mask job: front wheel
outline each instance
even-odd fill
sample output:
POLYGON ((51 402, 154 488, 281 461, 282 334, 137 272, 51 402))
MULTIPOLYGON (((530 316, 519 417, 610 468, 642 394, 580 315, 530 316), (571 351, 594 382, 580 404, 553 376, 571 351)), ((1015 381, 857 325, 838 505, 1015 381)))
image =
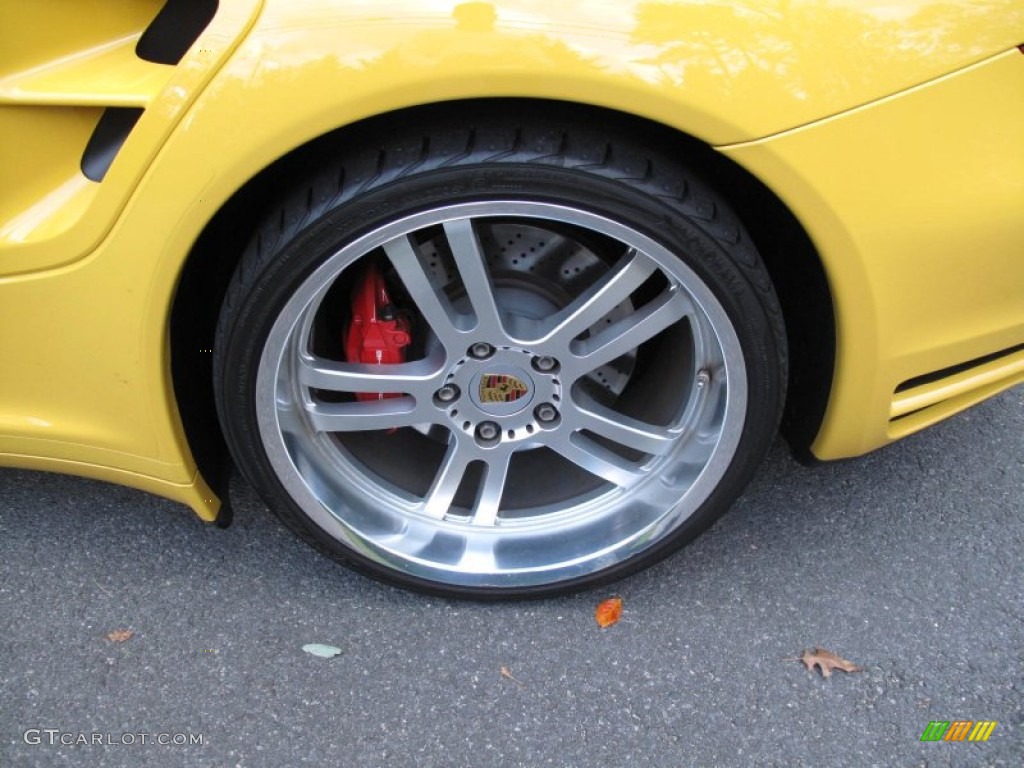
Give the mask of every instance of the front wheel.
POLYGON ((450 595, 492 597, 568 591, 605 582, 656 562, 702 531, 740 492, 774 436, 784 394, 785 344, 778 305, 759 257, 726 205, 670 161, 623 139, 547 119, 509 125, 506 117, 468 128, 437 124, 421 136, 378 140, 298 190, 268 217, 237 271, 219 323, 215 363, 218 405, 229 444, 241 468, 280 517, 305 538, 350 566, 396 584, 450 595))

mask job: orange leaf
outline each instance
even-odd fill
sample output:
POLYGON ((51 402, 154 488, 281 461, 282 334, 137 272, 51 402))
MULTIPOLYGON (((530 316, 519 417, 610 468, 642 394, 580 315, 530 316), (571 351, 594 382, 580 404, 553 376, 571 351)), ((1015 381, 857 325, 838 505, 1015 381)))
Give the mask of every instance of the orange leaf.
POLYGON ((128 640, 134 635, 134 631, 129 629, 119 629, 109 632, 105 637, 110 641, 116 643, 122 643, 128 640))
POLYGON ((837 669, 847 672, 861 672, 862 668, 825 649, 815 648, 813 653, 805 649, 799 660, 804 663, 808 671, 812 671, 815 665, 819 667, 823 677, 830 677, 833 669, 837 669))
POLYGON ((596 607, 595 618, 598 624, 601 628, 605 628, 614 624, 621 618, 622 608, 622 599, 619 597, 613 597, 603 601, 596 607))
POLYGON ((500 665, 500 675, 504 678, 514 682, 521 686, 524 685, 522 682, 513 676, 509 668, 505 665, 500 665))

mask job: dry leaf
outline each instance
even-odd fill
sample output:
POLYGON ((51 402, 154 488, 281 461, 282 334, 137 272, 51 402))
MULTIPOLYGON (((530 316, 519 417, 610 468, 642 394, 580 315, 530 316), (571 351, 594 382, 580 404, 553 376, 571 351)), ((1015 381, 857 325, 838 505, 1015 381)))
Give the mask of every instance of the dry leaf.
POLYGON ((514 682, 520 685, 524 685, 521 681, 514 677, 508 667, 504 665, 500 665, 500 673, 501 677, 505 678, 514 682))
POLYGON ((119 629, 109 632, 105 637, 110 641, 116 643, 122 643, 128 640, 134 635, 134 631, 129 629, 119 629))
POLYGON ((820 668, 822 676, 827 678, 831 676, 832 670, 837 669, 847 672, 861 672, 862 668, 825 649, 815 648, 813 653, 805 649, 799 660, 804 663, 808 671, 812 671, 816 665, 820 668))
POLYGON ((622 599, 619 597, 612 597, 601 602, 597 607, 595 613, 595 618, 598 624, 601 628, 605 628, 614 624, 619 621, 622 611, 622 599))

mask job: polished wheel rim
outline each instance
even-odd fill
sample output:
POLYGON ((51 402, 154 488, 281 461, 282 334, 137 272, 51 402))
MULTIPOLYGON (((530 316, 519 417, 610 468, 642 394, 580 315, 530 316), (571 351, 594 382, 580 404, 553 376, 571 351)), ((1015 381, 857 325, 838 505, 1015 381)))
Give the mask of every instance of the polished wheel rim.
POLYGON ((739 341, 729 318, 714 294, 678 254, 626 224, 577 208, 540 202, 488 201, 439 207, 387 223, 334 252, 292 292, 269 332, 257 375, 256 416, 270 466, 291 497, 321 529, 365 559, 409 577, 453 586, 526 588, 580 579, 649 552, 687 522, 721 481, 738 448, 747 405, 746 375, 739 341), (344 308, 353 274, 371 260, 388 273, 395 300, 413 319, 415 340, 406 362, 380 366, 346 362, 334 342, 343 334, 337 307, 344 308), (385 399, 358 400, 354 393, 384 393, 385 399))

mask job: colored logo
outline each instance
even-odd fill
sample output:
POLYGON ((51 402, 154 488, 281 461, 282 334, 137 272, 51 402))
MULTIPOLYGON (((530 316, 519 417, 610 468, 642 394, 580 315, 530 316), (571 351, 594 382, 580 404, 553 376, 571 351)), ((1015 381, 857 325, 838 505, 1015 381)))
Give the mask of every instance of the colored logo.
POLYGON ((479 392, 480 401, 484 403, 508 403, 516 401, 528 392, 528 387, 521 379, 509 374, 489 374, 483 376, 480 381, 479 392))
POLYGON ((996 725, 997 721, 931 721, 921 736, 920 741, 968 741, 983 742, 988 740, 996 725))

